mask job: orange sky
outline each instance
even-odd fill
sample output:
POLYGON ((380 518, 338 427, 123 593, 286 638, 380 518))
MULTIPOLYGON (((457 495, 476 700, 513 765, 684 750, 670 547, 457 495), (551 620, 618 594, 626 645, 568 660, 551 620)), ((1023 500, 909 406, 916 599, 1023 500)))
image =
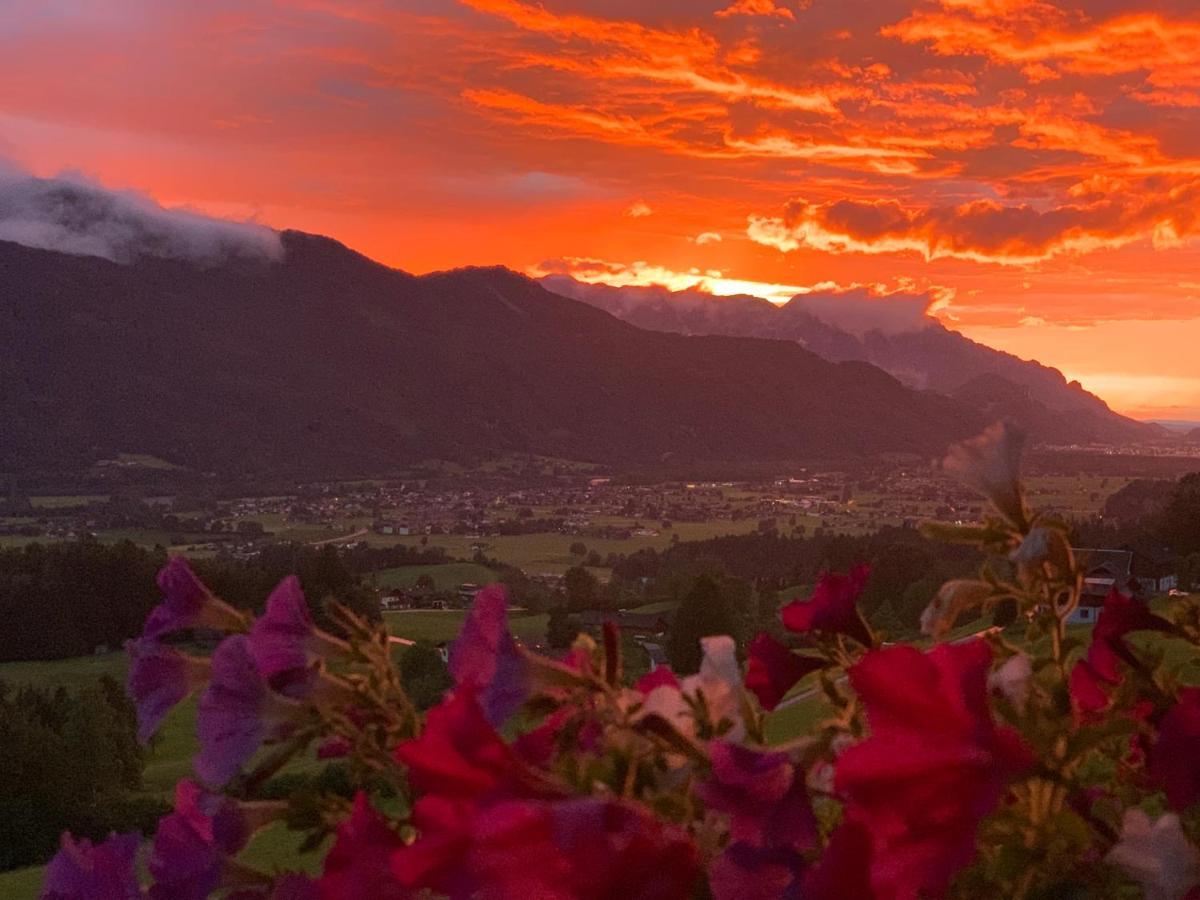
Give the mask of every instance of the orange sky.
POLYGON ((160 0, 9 0, 0 7, 0 154, 41 175, 78 169, 110 185, 145 190, 164 203, 330 234, 380 260, 416 272, 467 264, 501 263, 529 272, 560 270, 619 283, 707 284, 714 292, 748 291, 777 299, 816 285, 926 291, 940 319, 988 343, 1057 366, 1132 415, 1200 418, 1200 5, 1194 0, 720 0, 262 0, 171 3, 160 0))

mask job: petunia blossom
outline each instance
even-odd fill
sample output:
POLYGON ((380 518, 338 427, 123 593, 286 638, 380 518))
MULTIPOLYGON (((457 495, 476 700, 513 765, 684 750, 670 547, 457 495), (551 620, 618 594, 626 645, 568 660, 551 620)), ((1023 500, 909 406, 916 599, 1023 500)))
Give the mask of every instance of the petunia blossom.
POLYGON ((836 766, 835 787, 846 799, 846 821, 858 823, 870 836, 871 880, 878 895, 898 898, 941 893, 955 873, 970 863, 975 854, 975 834, 980 820, 996 807, 1011 781, 1032 767, 1035 759, 1014 731, 995 725, 988 704, 987 678, 992 656, 987 643, 975 640, 961 644, 940 644, 926 654, 906 645, 873 651, 849 671, 850 680, 866 709, 871 736, 841 753, 836 766))
POLYGON ((1029 518, 1020 484, 1020 460, 1026 436, 1021 429, 1008 422, 992 424, 978 436, 952 446, 943 462, 943 469, 978 491, 1015 527, 1023 529, 1029 518))
POLYGON ((755 694, 764 710, 773 710, 793 687, 805 676, 826 666, 826 660, 794 653, 766 632, 759 634, 749 645, 745 688, 755 694))
POLYGON ((150 614, 143 630, 143 638, 159 638, 169 633, 190 628, 207 627, 225 631, 240 631, 244 626, 245 620, 241 613, 218 598, 201 582, 183 557, 173 556, 158 573, 157 582, 164 595, 163 600, 150 614))
POLYGON ((1143 810, 1132 809, 1125 812, 1119 841, 1108 854, 1107 861, 1121 868, 1142 887, 1145 900, 1182 900, 1193 896, 1193 892, 1200 884, 1200 853, 1184 834, 1178 817, 1173 814, 1164 815, 1152 822, 1143 810))
POLYGON ((144 637, 126 642, 126 650, 130 663, 127 679, 127 692, 134 702, 138 721, 138 741, 143 744, 148 742, 167 714, 190 694, 204 683, 209 673, 209 661, 184 654, 153 639, 144 637))
POLYGON ((341 649, 341 642, 332 636, 325 634, 315 627, 304 595, 297 578, 288 575, 272 592, 268 598, 264 614, 255 620, 249 635, 249 648, 258 670, 274 689, 288 696, 299 698, 311 692, 316 673, 311 664, 324 651, 341 649))
POLYGON ((140 835, 133 833, 119 835, 115 834, 97 845, 86 838, 75 839, 68 833, 63 833, 60 849, 47 866, 40 900, 136 900, 143 896, 137 880, 136 860, 141 841, 140 835))
POLYGON ((1171 806, 1181 812, 1200 800, 1200 688, 1188 687, 1180 691, 1178 701, 1163 715, 1158 728, 1158 735, 1149 755, 1149 769, 1151 776, 1163 789, 1171 806))
POLYGON ((507 597, 502 586, 492 585, 477 593, 471 610, 458 637, 451 646, 449 656, 449 669, 457 684, 475 689, 490 722, 498 727, 523 703, 530 693, 530 666, 507 626, 507 597))
POLYGON ((245 635, 231 635, 219 645, 212 658, 212 680, 200 699, 197 726, 200 750, 194 762, 195 772, 209 785, 215 787, 227 783, 267 739, 280 736, 294 717, 298 708, 294 702, 274 693, 256 667, 245 635))
POLYGON ((786 605, 781 612, 784 626, 794 632, 802 633, 814 631, 845 635, 868 647, 872 644, 871 634, 857 609, 857 602, 865 587, 870 568, 859 564, 847 575, 828 573, 821 577, 812 595, 807 601, 797 600, 786 605))
POLYGON ((817 824, 805 786, 804 772, 795 766, 785 753, 765 752, 727 741, 714 741, 709 744, 711 776, 700 784, 698 792, 707 806, 729 816, 731 841, 758 846, 781 846, 804 849, 814 846, 817 838, 817 824))
POLYGON ((382 900, 397 900, 411 896, 410 891, 402 886, 392 871, 392 856, 404 847, 402 840, 387 824, 381 815, 373 809, 366 794, 360 791, 355 798, 350 816, 338 826, 336 840, 324 861, 324 872, 317 885, 318 896, 324 900, 345 900, 349 898, 378 898, 382 900))
POLYGON ((159 822, 147 866, 155 881, 150 890, 150 900, 178 900, 208 897, 222 882, 228 864, 247 844, 258 823, 251 821, 237 802, 221 795, 211 793, 193 781, 183 780, 176 785, 174 810, 159 822))

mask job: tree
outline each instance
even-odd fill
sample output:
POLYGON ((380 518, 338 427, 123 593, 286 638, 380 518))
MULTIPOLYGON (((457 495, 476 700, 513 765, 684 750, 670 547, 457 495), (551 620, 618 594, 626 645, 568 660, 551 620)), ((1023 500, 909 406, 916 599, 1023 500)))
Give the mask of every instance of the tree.
POLYGON ((547 642, 550 647, 557 650, 564 650, 570 647, 580 631, 580 626, 578 620, 571 616, 565 608, 557 607, 550 613, 547 625, 547 642))
POLYGON ((738 606, 729 590, 725 590, 715 577, 708 575, 700 575, 675 612, 668 635, 666 651, 672 667, 678 674, 691 674, 699 669, 701 658, 700 638, 716 635, 729 635, 740 642, 743 635, 747 610, 738 606))
POLYGON ((430 592, 436 589, 436 585, 432 576, 426 572, 418 576, 415 582, 416 589, 425 592, 430 592))
POLYGON ((399 662, 400 675, 411 699, 418 708, 424 710, 438 703, 446 691, 453 686, 453 680, 439 648, 429 641, 421 640, 404 650, 399 662))
POLYGON ((579 557, 585 556, 587 552, 587 548, 584 543, 577 541, 570 544, 569 551, 572 556, 579 557))
POLYGON ((1176 486, 1159 519, 1158 531, 1161 539, 1171 547, 1177 554, 1185 556, 1200 551, 1200 473, 1193 473, 1183 477, 1176 486))
POLYGON ((568 611, 577 612, 597 608, 600 600, 600 584, 598 579, 588 570, 579 565, 567 570, 564 577, 564 587, 566 594, 568 611))

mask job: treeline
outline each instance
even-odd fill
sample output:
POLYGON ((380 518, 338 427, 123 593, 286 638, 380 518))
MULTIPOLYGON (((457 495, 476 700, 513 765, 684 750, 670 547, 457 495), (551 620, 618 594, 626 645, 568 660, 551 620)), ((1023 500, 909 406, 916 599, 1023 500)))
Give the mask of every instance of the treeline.
MULTIPOLYGON (((167 558, 162 550, 146 550, 130 542, 111 544, 83 540, 0 550, 0 642, 0 661, 64 659, 122 647, 124 641, 139 634, 148 614, 161 598, 154 577, 167 558)), ((289 573, 299 576, 316 620, 327 627, 326 601, 335 598, 368 618, 379 618, 378 604, 374 592, 364 584, 361 575, 375 566, 418 564, 444 560, 444 555, 435 551, 351 551, 344 555, 331 546, 319 548, 288 544, 271 546, 248 560, 223 557, 193 559, 194 568, 203 580, 233 605, 259 611, 272 588, 289 573)))

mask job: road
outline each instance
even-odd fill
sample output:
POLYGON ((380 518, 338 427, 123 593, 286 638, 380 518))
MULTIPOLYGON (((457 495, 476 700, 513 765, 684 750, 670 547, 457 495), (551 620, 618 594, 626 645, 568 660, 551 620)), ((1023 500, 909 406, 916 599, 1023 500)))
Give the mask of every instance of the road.
POLYGON ((366 535, 370 533, 369 529, 365 528, 350 534, 335 537, 311 542, 307 546, 321 546, 329 544, 347 542, 366 535))

